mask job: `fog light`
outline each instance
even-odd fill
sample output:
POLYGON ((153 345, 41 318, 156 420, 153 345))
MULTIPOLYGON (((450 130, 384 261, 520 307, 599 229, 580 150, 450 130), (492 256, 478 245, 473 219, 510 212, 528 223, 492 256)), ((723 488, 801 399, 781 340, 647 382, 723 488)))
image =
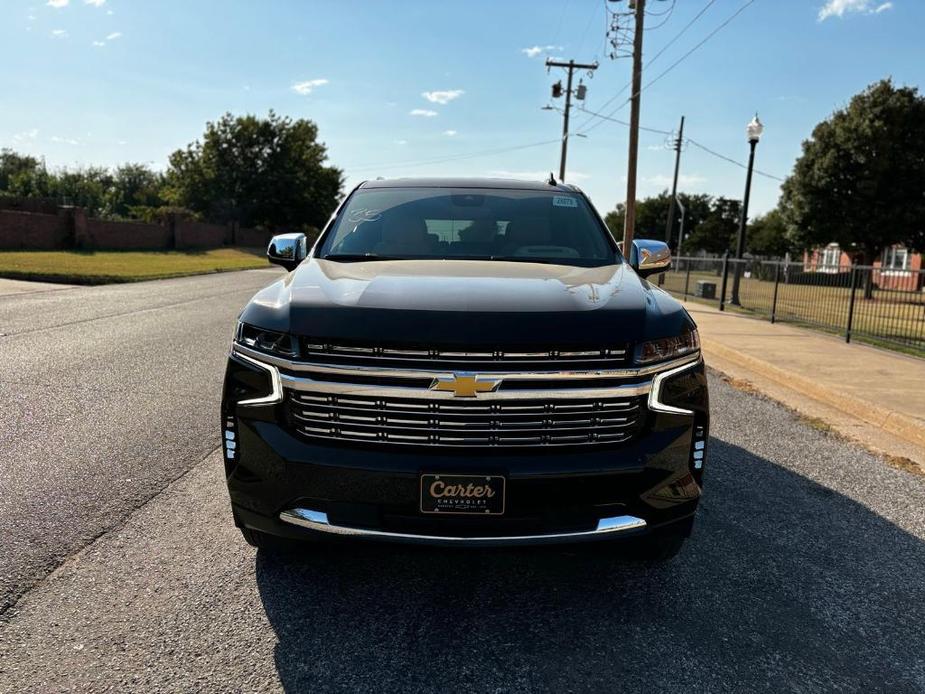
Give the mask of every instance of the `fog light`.
POLYGON ((692 465, 695 470, 702 470, 705 458, 706 436, 707 436, 706 427, 699 423, 694 426, 691 460, 692 465))

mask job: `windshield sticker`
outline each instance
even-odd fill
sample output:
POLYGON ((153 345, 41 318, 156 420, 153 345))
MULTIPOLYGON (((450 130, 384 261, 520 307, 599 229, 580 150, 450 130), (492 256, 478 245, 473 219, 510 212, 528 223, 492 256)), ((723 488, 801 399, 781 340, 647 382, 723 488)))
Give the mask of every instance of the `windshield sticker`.
POLYGON ((377 221, 381 216, 381 211, 376 209, 357 208, 351 211, 347 216, 348 221, 354 223, 370 221, 377 221))
POLYGON ((574 197, 566 196, 557 196, 559 195, 553 197, 553 206, 562 207, 577 208, 577 201, 574 197))

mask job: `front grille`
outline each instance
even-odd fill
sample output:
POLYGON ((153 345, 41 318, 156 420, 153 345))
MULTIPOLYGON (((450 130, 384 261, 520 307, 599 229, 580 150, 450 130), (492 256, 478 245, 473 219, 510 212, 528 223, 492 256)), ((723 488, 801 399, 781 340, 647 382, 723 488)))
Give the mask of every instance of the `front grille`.
POLYGON ((642 426, 645 410, 638 396, 599 399, 579 398, 574 399, 497 401, 487 402, 456 400, 424 400, 335 395, 290 390, 288 397, 290 420, 293 429, 304 437, 345 441, 450 447, 515 447, 620 444, 632 439, 642 426))
POLYGON ((527 350, 515 348, 481 349, 474 350, 419 348, 412 346, 393 346, 336 344, 311 340, 302 340, 301 349, 303 360, 314 363, 350 366, 363 366, 439 370, 500 370, 512 368, 542 370, 600 369, 626 366, 628 349, 626 344, 600 347, 553 347, 527 350))

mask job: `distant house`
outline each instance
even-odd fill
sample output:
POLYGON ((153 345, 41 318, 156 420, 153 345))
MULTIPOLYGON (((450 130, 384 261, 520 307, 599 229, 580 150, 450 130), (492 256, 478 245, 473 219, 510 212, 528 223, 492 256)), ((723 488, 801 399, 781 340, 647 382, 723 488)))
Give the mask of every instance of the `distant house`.
MULTIPOLYGON (((874 261, 873 281, 879 288, 907 291, 921 291, 925 285, 925 273, 920 272, 925 266, 922 253, 913 253, 901 245, 894 245, 885 249, 878 260, 874 261)), ((831 243, 824 247, 805 252, 803 262, 805 272, 838 273, 846 273, 851 271, 852 257, 848 252, 841 249, 837 243, 831 243)))

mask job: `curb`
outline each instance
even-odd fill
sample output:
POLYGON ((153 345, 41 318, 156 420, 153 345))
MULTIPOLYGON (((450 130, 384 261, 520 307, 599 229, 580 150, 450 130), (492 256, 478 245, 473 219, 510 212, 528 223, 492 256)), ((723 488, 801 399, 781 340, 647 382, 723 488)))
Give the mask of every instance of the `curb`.
POLYGON ((813 380, 781 368, 757 358, 744 354, 712 340, 701 338, 704 350, 708 356, 712 353, 721 358, 774 380, 783 386, 855 417, 867 423, 882 429, 919 446, 925 447, 925 427, 916 419, 850 395, 822 386, 813 380))

